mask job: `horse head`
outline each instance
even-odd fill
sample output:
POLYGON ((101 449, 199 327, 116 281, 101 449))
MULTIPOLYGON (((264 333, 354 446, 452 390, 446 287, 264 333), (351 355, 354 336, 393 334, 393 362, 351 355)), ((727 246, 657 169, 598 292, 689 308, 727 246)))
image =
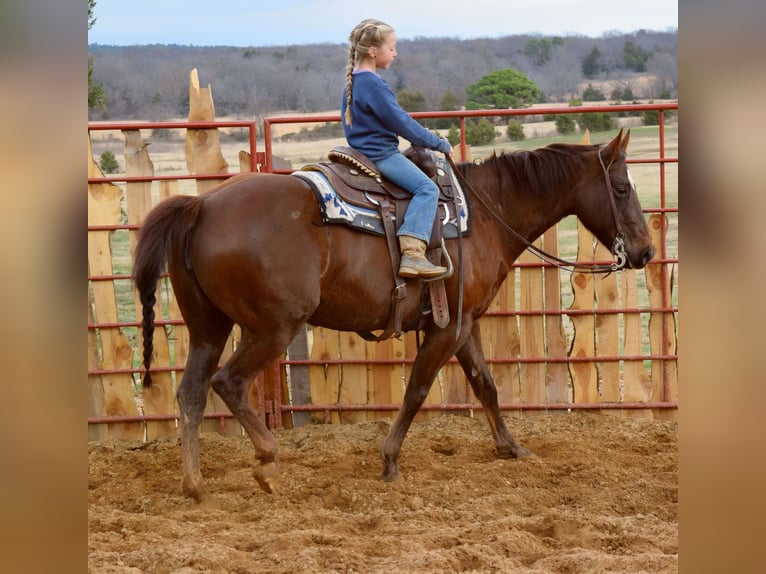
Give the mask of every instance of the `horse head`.
POLYGON ((625 133, 621 130, 608 144, 596 147, 593 160, 593 176, 585 179, 577 197, 578 207, 576 213, 584 225, 605 245, 611 247, 613 254, 620 256, 623 247, 627 267, 642 268, 651 260, 654 254, 646 221, 639 201, 635 184, 628 169, 626 152, 630 138, 630 130, 625 133))

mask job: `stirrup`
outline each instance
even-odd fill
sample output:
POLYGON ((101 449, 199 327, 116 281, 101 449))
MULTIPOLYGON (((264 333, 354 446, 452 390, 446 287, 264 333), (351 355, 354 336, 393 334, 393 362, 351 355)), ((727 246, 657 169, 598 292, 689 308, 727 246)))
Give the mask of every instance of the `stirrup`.
POLYGON ((440 242, 441 244, 441 250, 444 257, 446 258, 447 268, 446 272, 440 275, 432 277, 422 278, 422 281, 426 282, 430 282, 442 280, 451 277, 454 273, 454 266, 452 261, 447 250, 444 238, 442 237, 440 242))

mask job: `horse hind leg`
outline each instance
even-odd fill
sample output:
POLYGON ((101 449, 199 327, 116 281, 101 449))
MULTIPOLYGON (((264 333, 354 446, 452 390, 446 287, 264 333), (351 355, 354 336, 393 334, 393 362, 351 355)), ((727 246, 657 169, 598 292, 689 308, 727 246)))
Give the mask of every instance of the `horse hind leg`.
POLYGON ((281 336, 275 333, 258 337, 243 329, 243 338, 235 353, 213 377, 211 383, 214 390, 222 399, 246 431, 254 447, 255 459, 253 466, 253 475, 262 490, 271 493, 275 491, 278 479, 278 443, 252 406, 249 400, 249 390, 259 372, 282 354, 297 331, 282 332, 281 336))
POLYGON ((210 379, 217 368, 218 362, 233 324, 227 320, 217 324, 209 323, 205 330, 205 341, 198 341, 192 332, 190 338, 190 350, 182 380, 177 392, 180 413, 182 468, 182 490, 185 495, 201 502, 205 494, 203 479, 200 470, 199 431, 206 405, 210 379))

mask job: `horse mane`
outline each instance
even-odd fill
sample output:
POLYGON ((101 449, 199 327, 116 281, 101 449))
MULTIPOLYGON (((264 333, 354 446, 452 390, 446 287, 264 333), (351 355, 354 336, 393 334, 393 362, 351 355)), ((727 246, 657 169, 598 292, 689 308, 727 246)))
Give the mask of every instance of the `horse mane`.
POLYGON ((486 183, 492 185, 497 183, 498 178, 504 179, 509 178, 513 187, 519 190, 527 189, 533 193, 543 194, 551 192, 564 181, 575 181, 581 178, 586 170, 587 163, 583 161, 584 152, 596 150, 599 146, 578 144, 554 143, 545 147, 529 151, 504 152, 499 155, 495 152, 488 158, 477 164, 466 164, 466 174, 470 173, 477 185, 481 185, 486 179, 486 183))

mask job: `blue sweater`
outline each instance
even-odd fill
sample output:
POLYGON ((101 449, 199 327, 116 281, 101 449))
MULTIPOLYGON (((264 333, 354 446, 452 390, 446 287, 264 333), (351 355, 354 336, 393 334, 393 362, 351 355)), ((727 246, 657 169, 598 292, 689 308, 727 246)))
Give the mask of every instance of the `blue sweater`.
POLYGON ((366 155, 370 160, 376 163, 391 156, 398 151, 400 136, 417 146, 433 149, 446 153, 450 150, 447 141, 432 133, 412 118, 400 106, 393 91, 385 80, 377 74, 369 71, 353 72, 353 88, 351 109, 352 115, 352 127, 348 126, 343 120, 346 108, 346 96, 345 89, 341 102, 341 116, 347 141, 350 146, 366 155))

